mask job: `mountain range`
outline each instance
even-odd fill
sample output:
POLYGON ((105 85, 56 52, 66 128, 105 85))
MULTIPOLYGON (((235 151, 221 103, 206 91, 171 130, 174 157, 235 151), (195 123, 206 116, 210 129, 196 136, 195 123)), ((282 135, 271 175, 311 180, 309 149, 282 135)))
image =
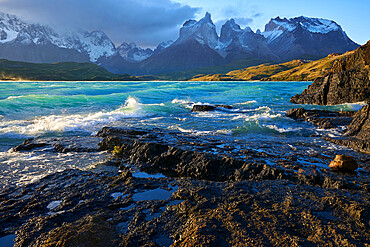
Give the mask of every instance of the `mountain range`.
POLYGON ((324 57, 331 53, 341 53, 358 48, 360 46, 351 40, 336 22, 324 19, 303 17, 304 16, 288 19, 279 17, 272 19, 267 23, 263 32, 258 29, 255 33, 248 27, 243 29, 232 19, 228 20, 222 27, 219 36, 209 13, 199 20, 187 20, 180 29, 178 40, 160 43, 155 49, 144 49, 133 43, 123 43, 117 47, 103 31, 88 32, 83 30, 64 33, 60 33, 48 26, 27 22, 13 15, 0 13, 0 59, 37 63, 72 62, 91 62, 99 65, 114 73, 127 73, 137 75, 166 73, 186 70, 203 67, 224 65, 240 60, 253 60, 256 65, 267 61, 276 63, 296 59, 316 59, 324 57))

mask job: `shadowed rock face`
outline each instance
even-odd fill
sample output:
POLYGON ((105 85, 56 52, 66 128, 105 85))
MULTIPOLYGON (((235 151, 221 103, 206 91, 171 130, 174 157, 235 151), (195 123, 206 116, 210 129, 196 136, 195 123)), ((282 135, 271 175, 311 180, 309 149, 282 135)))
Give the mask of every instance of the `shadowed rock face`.
POLYGON ((309 122, 321 128, 327 129, 341 126, 350 124, 353 118, 354 112, 348 111, 339 111, 313 110, 306 110, 303 108, 298 108, 296 109, 292 109, 287 112, 286 116, 295 119, 301 119, 305 121, 309 122))
POLYGON ((354 119, 348 127, 348 128, 344 134, 346 135, 344 136, 350 136, 355 137, 359 139, 368 140, 370 139, 370 105, 366 105, 368 106, 365 106, 359 111, 355 114, 354 119))
POLYGON ((301 93, 291 98, 291 103, 304 104, 333 105, 337 104, 358 102, 370 100, 370 40, 367 44, 359 48, 353 52, 348 52, 348 55, 335 62, 330 72, 326 76, 317 78, 310 86, 301 93))
POLYGON ((343 136, 339 138, 323 137, 324 139, 333 143, 351 148, 361 152, 370 153, 370 105, 367 105, 357 112, 345 111, 341 111, 311 110, 306 110, 303 108, 290 109, 286 114, 286 116, 297 120, 303 120, 311 123, 324 129, 334 128, 347 126, 347 130, 343 131, 343 136))
POLYGON ((365 153, 370 153, 370 105, 366 105, 360 110, 356 113, 353 120, 349 126, 347 130, 345 130, 343 134, 346 139, 342 138, 338 139, 326 137, 325 139, 329 141, 339 145, 343 145, 365 153))

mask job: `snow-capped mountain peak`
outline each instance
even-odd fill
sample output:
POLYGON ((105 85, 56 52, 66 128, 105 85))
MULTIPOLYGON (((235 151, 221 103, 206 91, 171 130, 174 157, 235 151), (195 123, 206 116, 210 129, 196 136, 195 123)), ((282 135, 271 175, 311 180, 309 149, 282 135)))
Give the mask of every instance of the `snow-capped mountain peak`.
POLYGON ((324 34, 333 31, 341 30, 341 27, 336 23, 334 21, 320 18, 310 18, 302 16, 294 18, 290 19, 290 20, 300 24, 304 28, 312 33, 322 33, 324 34))
POLYGON ((175 42, 171 40, 168 41, 164 42, 163 42, 158 45, 155 49, 154 52, 156 53, 161 51, 169 47, 170 46, 175 42))
POLYGON ((198 22, 203 23, 208 23, 213 24, 213 22, 211 18, 211 14, 208 12, 206 12, 205 16, 198 22))
POLYGON ((241 27, 237 24, 236 23, 234 19, 230 19, 221 27, 223 28, 230 29, 237 32, 242 32, 242 31, 241 27))
POLYGON ((51 27, 44 25, 30 23, 21 19, 16 16, 3 13, 0 12, 0 43, 4 44, 12 42, 12 43, 22 45, 51 45, 60 48, 75 50, 82 54, 88 55, 90 61, 95 62, 102 56, 108 57, 113 55, 116 53, 114 44, 112 42, 104 32, 100 31, 87 32, 87 31, 70 32, 66 34, 59 34, 51 27))
POLYGON ((78 51, 82 53, 86 52, 90 56, 90 61, 95 62, 101 57, 108 57, 113 55, 116 53, 114 44, 113 43, 104 32, 100 31, 94 31, 92 32, 86 32, 78 33, 77 36, 78 37, 75 43, 71 44, 71 48, 77 49, 78 51))
POLYGON ((267 43, 279 56, 289 58, 297 58, 299 53, 301 55, 311 54, 312 57, 319 57, 327 55, 334 51, 339 53, 357 48, 359 46, 348 38, 346 34, 338 24, 334 21, 320 18, 312 18, 302 16, 288 19, 286 18, 282 19, 279 17, 270 20, 268 24, 265 25, 265 30, 262 34, 266 39, 267 43))
POLYGON ((278 37, 284 32, 291 32, 295 31, 299 27, 300 27, 307 31, 311 33, 316 33, 325 34, 334 31, 342 30, 338 24, 333 21, 325 19, 319 18, 312 18, 301 16, 300 17, 290 18, 291 19, 284 18, 282 19, 279 17, 270 20, 270 22, 265 26, 265 30, 262 34, 267 38, 268 42, 271 42, 278 37))
POLYGON ((139 62, 144 60, 149 57, 153 54, 153 50, 149 49, 150 48, 144 49, 142 48, 137 46, 135 43, 122 43, 121 45, 117 47, 117 51, 120 56, 126 60, 130 62, 139 62))
POLYGON ((175 43, 178 44, 190 39, 194 39, 198 41, 201 45, 207 45, 212 48, 217 47, 218 43, 218 37, 215 26, 211 18, 210 13, 206 12, 205 17, 198 21, 190 20, 186 21, 180 30, 180 35, 178 39, 175 43))

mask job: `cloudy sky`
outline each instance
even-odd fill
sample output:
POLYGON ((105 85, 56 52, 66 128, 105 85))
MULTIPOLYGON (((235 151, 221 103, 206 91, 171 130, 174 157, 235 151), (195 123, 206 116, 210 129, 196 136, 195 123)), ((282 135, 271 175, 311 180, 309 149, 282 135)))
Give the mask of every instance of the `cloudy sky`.
POLYGON ((344 29, 351 39, 360 44, 364 44, 370 37, 369 33, 370 19, 368 12, 370 5, 370 0, 282 0, 278 1, 274 0, 172 0, 0 0, 0 11, 17 15, 32 21, 51 25, 60 29, 82 28, 90 31, 97 30, 104 30, 117 45, 123 42, 134 42, 145 47, 153 47, 161 42, 177 38, 179 29, 184 22, 189 19, 200 19, 208 10, 212 15, 212 19, 219 28, 228 18, 235 18, 237 23, 243 27, 249 26, 254 30, 259 29, 263 30, 270 18, 278 16, 290 18, 302 15, 310 17, 317 17, 335 20, 344 29))

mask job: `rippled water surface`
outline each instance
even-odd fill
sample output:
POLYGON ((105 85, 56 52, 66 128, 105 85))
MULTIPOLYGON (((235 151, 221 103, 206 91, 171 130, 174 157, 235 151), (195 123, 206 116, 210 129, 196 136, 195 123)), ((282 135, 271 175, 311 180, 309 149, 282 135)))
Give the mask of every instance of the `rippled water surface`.
MULTIPOLYGON (((277 152, 283 152, 286 145, 307 151, 317 148, 328 149, 339 148, 320 139, 309 136, 321 132, 309 124, 295 121, 285 117, 285 111, 299 106, 289 103, 290 97, 304 90, 310 82, 0 82, 0 168, 8 177, 27 168, 30 163, 40 164, 40 159, 49 171, 55 169, 52 165, 58 166, 68 164, 79 167, 88 165, 82 160, 97 161, 97 157, 79 157, 80 164, 69 157, 39 157, 44 153, 16 155, 6 152, 12 147, 21 143, 26 139, 32 137, 72 136, 85 136, 94 135, 102 126, 132 126, 142 128, 158 128, 185 132, 202 137, 213 135, 227 140, 244 142, 252 149, 277 152), (192 113, 191 109, 194 104, 225 104, 233 106, 233 109, 210 112, 192 113), (8 167, 20 167, 16 170, 8 167)), ((362 105, 354 104, 345 104, 332 107, 304 106, 308 108, 340 110, 357 110, 362 105)), ((328 135, 335 135, 339 131, 328 131, 328 135)))

